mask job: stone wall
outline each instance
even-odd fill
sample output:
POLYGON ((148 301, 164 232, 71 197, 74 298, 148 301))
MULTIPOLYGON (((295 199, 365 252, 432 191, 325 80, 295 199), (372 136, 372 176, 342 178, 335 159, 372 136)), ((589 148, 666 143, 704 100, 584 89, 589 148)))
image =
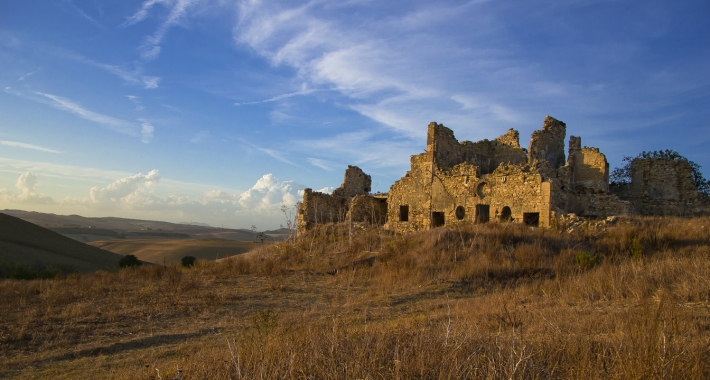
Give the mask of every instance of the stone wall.
POLYGON ((359 167, 349 165, 345 172, 343 182, 340 187, 333 191, 333 196, 350 198, 356 195, 367 194, 371 191, 371 177, 363 172, 359 167))
POLYGON ((315 223, 346 220, 350 216, 354 222, 382 224, 392 231, 408 232, 467 222, 517 222, 540 226, 549 226, 553 215, 575 214, 586 217, 603 218, 614 215, 639 213, 649 215, 698 215, 708 212, 707 199, 699 194, 692 181, 690 165, 682 160, 636 160, 632 163, 633 181, 624 191, 629 201, 609 192, 609 167, 605 155, 594 147, 582 147, 581 137, 570 136, 567 161, 565 155, 566 124, 547 115, 542 129, 532 133, 529 152, 519 146, 519 132, 511 129, 497 139, 458 142, 452 130, 434 122, 428 124, 426 153, 411 156, 411 168, 403 177, 394 183, 386 197, 369 196, 371 178, 355 167, 348 167, 342 186, 331 195, 316 193, 307 188, 299 217, 299 230, 315 223))
POLYGON ((557 169, 565 164, 565 154, 564 149, 566 133, 566 124, 547 115, 544 121, 542 129, 533 132, 530 142, 529 155, 529 162, 531 163, 536 160, 541 161, 547 161, 553 169, 557 169))
MULTIPOLYGON (((344 179, 342 185, 333 191, 332 195, 313 191, 309 188, 305 189, 302 201, 298 211, 298 216, 297 225, 299 233, 304 232, 317 224, 341 222, 346 220, 351 204, 351 199, 358 196, 364 196, 369 194, 371 187, 371 177, 363 172, 358 166, 348 166, 345 172, 344 179)), ((367 201, 359 201, 355 204, 360 206, 365 204, 367 201)))
POLYGON ((692 179, 692 169, 686 160, 655 158, 643 159, 638 158, 633 160, 631 164, 632 180, 628 194, 629 199, 639 213, 643 215, 676 216, 690 216, 708 214, 708 202, 703 195, 699 193, 692 179))
POLYGON ((533 167, 527 164, 527 151, 519 146, 519 133, 512 129, 496 139, 473 142, 466 141, 459 143, 451 130, 436 122, 428 125, 427 153, 412 156, 410 170, 389 189, 388 198, 387 229, 403 232, 429 229, 441 225, 449 225, 466 222, 487 221, 523 222, 525 215, 535 215, 535 225, 548 226, 551 208, 551 187, 533 167))
POLYGON ((427 138, 427 147, 426 151, 441 168, 448 168, 453 166, 461 161, 461 147, 452 130, 435 122, 431 122, 428 127, 427 138))
POLYGON ((380 225, 384 225, 387 220, 387 197, 380 195, 375 196, 365 195, 357 195, 351 199, 347 218, 353 222, 380 225))
POLYGON ((583 217, 592 218, 605 218, 609 216, 620 215, 630 215, 636 213, 634 206, 631 202, 622 200, 614 194, 588 190, 578 190, 573 197, 574 202, 567 211, 583 217))
POLYGON ((571 184, 573 188, 585 188, 600 192, 609 192, 609 166, 605 155, 600 152, 598 148, 585 147, 581 148, 581 137, 571 136, 570 141, 568 165, 572 167, 571 184))
POLYGON ((339 197, 319 192, 314 192, 311 188, 304 189, 303 199, 298 211, 298 232, 303 232, 318 224, 339 222, 345 220, 348 210, 349 203, 347 198, 339 197))
POLYGON ((487 174, 491 173, 501 164, 507 163, 518 164, 523 164, 527 162, 527 152, 519 144, 519 132, 511 128, 507 133, 493 140, 483 140, 473 143, 474 142, 465 141, 460 144, 462 157, 459 158, 458 162, 465 162, 479 167, 481 174, 487 174))

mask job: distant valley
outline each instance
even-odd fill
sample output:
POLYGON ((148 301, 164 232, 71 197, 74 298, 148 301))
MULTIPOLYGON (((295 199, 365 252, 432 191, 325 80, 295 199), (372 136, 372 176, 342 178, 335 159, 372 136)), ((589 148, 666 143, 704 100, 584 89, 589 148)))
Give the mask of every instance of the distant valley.
POLYGON ((26 231, 21 234, 10 234, 5 230, 5 236, 0 236, 0 243, 5 249, 0 255, 0 260, 39 265, 63 263, 65 267, 73 267, 80 271, 100 269, 94 265, 75 262, 55 253, 57 246, 72 245, 60 238, 65 237, 84 244, 75 245, 74 251, 104 252, 115 255, 113 259, 102 261, 104 269, 108 269, 123 255, 132 254, 142 261, 160 264, 168 264, 179 262, 183 256, 193 256, 202 260, 213 260, 244 253, 254 248, 261 237, 267 242, 281 241, 288 237, 288 229, 259 232, 243 229, 233 229, 212 227, 202 223, 177 223, 110 217, 85 217, 77 215, 62 215, 16 210, 4 210, 0 212, 14 218, 3 218, 4 223, 13 225, 16 231, 26 231), (27 247, 40 240, 45 242, 40 253, 27 247), (33 225, 17 223, 16 217, 33 225))

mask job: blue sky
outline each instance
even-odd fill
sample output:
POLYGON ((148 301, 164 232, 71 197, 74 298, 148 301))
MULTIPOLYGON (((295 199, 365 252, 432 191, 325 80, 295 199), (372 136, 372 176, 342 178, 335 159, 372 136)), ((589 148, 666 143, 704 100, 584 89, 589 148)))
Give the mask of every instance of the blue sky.
POLYGON ((218 226, 272 228, 285 223, 278 206, 295 204, 303 187, 318 189, 338 187, 347 164, 358 165, 373 177, 373 191, 384 191, 409 168, 409 156, 424 151, 427 124, 433 120, 452 128, 459 140, 493 139, 512 127, 520 131, 523 147, 548 114, 567 123, 569 135, 582 135, 583 145, 600 147, 614 168, 624 155, 634 155, 644 150, 674 149, 710 171, 710 1, 416 1, 350 1, 104 0, 9 0, 0 5, 0 193, 0 207, 89 216, 117 216, 175 221, 198 221, 218 226))

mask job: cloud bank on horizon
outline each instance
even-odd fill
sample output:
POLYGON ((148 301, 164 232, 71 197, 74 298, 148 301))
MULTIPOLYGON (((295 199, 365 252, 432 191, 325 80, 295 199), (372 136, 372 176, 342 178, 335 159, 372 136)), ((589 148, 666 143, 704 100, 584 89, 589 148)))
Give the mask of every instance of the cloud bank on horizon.
MULTIPOLYGON (((38 192, 39 183, 38 176, 30 172, 23 173, 16 181, 17 192, 4 188, 0 189, 0 198, 6 206, 19 207, 37 205, 49 206, 51 212, 70 213, 78 209, 90 215, 107 214, 118 216, 130 216, 134 218, 166 220, 176 222, 203 220, 211 220, 214 226, 232 225, 239 219, 247 220, 263 229, 277 228, 286 224, 282 209, 285 205, 294 215, 296 203, 302 198, 304 186, 291 181, 281 181, 270 173, 265 174, 248 190, 241 193, 232 193, 221 190, 210 190, 196 196, 182 196, 175 194, 160 195, 156 190, 160 183, 161 178, 157 170, 152 170, 145 174, 140 173, 119 179, 105 186, 94 186, 89 189, 87 197, 69 197, 57 200, 38 192)), ((333 189, 322 189, 318 191, 328 192, 333 189)))
POLYGON ((283 1, 163 0, 107 1, 70 0, 45 4, 12 0, 0 15, 0 116, 0 202, 26 208, 107 215, 117 212, 163 219, 193 217, 209 224, 244 228, 256 223, 248 218, 263 218, 263 224, 279 225, 277 204, 297 202, 301 187, 332 188, 338 185, 347 164, 357 165, 373 176, 373 190, 384 191, 407 170, 410 156, 423 150, 426 126, 433 119, 452 128, 460 139, 494 138, 513 127, 526 139, 547 113, 568 123, 568 133, 582 136, 584 145, 600 147, 613 166, 643 150, 674 149, 709 170, 710 72, 705 68, 710 57, 709 2, 703 1, 674 2, 629 0, 534 1, 401 1, 397 2, 296 0, 283 1), (159 168, 146 174, 135 174, 146 168, 159 168))

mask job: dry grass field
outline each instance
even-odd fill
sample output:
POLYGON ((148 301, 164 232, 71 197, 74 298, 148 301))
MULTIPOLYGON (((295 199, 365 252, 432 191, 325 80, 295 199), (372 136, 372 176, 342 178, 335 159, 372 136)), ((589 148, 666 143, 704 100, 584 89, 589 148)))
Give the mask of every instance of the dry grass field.
POLYGON ((184 256, 192 256, 200 260, 215 260, 248 252, 256 247, 257 243, 246 241, 239 241, 214 238, 202 239, 127 239, 89 242, 89 245, 122 255, 134 254, 139 260, 159 264, 168 264, 179 263, 184 256))
POLYGON ((217 262, 201 262, 194 268, 151 266, 46 280, 1 280, 0 285, 0 378, 215 379, 442 379, 447 378, 520 379, 710 379, 710 219, 633 218, 620 220, 614 225, 582 225, 567 233, 567 225, 549 229, 533 229, 515 224, 470 225, 402 236, 375 229, 359 229, 350 242, 344 225, 323 226, 296 241, 261 245, 256 251, 217 262))

